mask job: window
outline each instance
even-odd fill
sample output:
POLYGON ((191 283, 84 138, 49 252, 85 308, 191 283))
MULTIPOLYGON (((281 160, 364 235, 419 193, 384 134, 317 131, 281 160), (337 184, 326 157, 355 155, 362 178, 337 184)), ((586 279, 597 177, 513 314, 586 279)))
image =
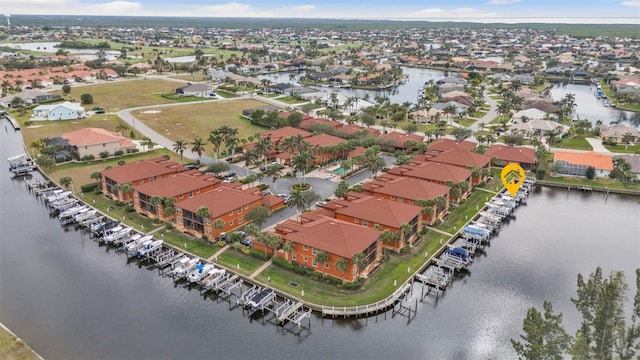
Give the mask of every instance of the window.
POLYGON ((157 180, 161 179, 161 177, 159 174, 157 177, 156 175, 156 179, 159 179, 157 180))
POLYGON ((314 258, 312 261, 312 266, 317 267, 317 260, 314 258))
POLYGON ((390 196, 390 200, 395 200, 395 196, 390 196))
POLYGON ((193 192, 189 192, 188 195, 189 198, 192 198, 193 196, 193 192))
POLYGON ((179 199, 183 199, 184 197, 184 196, 182 193, 180 196, 179 194, 179 199))
POLYGON ((306 245, 304 245, 303 248, 304 250, 308 250, 308 246, 306 245))
POLYGON ((238 215, 242 214, 242 207, 239 207, 237 210, 238 215))
POLYGON ((89 149, 88 148, 88 146, 85 146, 85 150, 89 149))
POLYGON ((354 218, 354 222, 357 223, 359 223, 360 219, 358 218, 354 218))
POLYGON ((196 192, 196 194, 199 194, 200 193, 200 189, 197 189, 196 192))
POLYGON ((329 263, 325 263, 324 265, 325 269, 330 269, 330 264, 329 263))
POLYGON ((178 224, 182 224, 182 219, 183 218, 179 217, 177 219, 178 224))
POLYGON ((315 255, 318 253, 318 249, 314 248, 312 248, 312 254, 315 255))
POLYGON ((206 230, 207 234, 210 235, 212 234, 211 228, 209 227, 207 227, 206 230))
POLYGON ((174 209, 177 209, 175 210, 177 214, 181 214, 182 212, 181 208, 178 207, 174 209))
POLYGON ((234 225, 234 221, 232 220, 229 221, 229 226, 233 226, 234 225))
POLYGON ((368 221, 367 220, 363 220, 362 225, 364 226, 368 226, 368 221))
POLYGON ((209 225, 210 223, 211 225, 211 219, 210 218, 206 218, 205 221, 205 223, 209 225))
POLYGON ((308 258, 309 257, 305 256, 304 255, 303 260, 305 263, 308 262, 308 258))
POLYGON ((151 177, 147 180, 150 182, 151 182, 155 179, 152 177, 151 177))
POLYGON ((292 255, 292 260, 296 260, 297 258, 297 257, 296 253, 292 253, 291 257, 292 255))
POLYGON ((144 184, 144 180, 140 180, 139 183, 140 184, 144 184))
POLYGON ((103 143, 102 146, 105 147, 106 147, 106 143, 103 143))
POLYGON ((228 215, 231 216, 233 216, 233 211, 234 210, 230 211, 228 215))
POLYGON ((398 198, 398 202, 403 203, 404 202, 404 198, 400 197, 398 198))
POLYGON ((239 224, 242 224, 243 222, 243 217, 239 217, 237 220, 238 225, 239 224))
POLYGON ((247 204, 243 207, 246 209, 248 209, 248 204, 247 204))

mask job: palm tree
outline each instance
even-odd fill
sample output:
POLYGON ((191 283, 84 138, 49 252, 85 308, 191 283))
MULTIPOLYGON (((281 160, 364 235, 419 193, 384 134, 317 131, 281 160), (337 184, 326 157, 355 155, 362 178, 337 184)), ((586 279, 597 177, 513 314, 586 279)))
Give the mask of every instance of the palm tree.
POLYGON ((150 205, 154 206, 153 207, 153 212, 156 217, 157 215, 159 219, 160 218, 159 209, 159 205, 161 204, 162 200, 160 197, 156 196, 152 196, 149 200, 150 205))
POLYGON ((254 149, 258 155, 263 157, 265 165, 266 165, 267 155, 274 147, 274 146, 270 139, 265 137, 261 137, 256 144, 254 149))
POLYGON ((67 188, 71 185, 72 181, 72 178, 68 176, 65 176, 60 179, 60 183, 63 187, 67 188))
POLYGON ((291 261, 289 257, 289 253, 292 251, 294 243, 291 241, 285 241, 282 245, 282 249, 285 253, 285 257, 288 262, 292 262, 291 261))
POLYGON ((357 267, 358 271, 358 278, 359 276, 359 272, 363 270, 366 266, 367 265, 366 260, 366 258, 364 254, 360 252, 353 254, 352 261, 357 267))
POLYGON ((117 126, 115 128, 116 131, 121 133, 122 136, 124 136, 124 131, 129 130, 129 126, 126 124, 122 122, 118 122, 117 126))
MULTIPOLYGON (((406 223, 402 224, 401 224, 400 228, 403 238, 403 243, 405 243, 406 245, 407 239, 407 238, 411 233, 413 230, 412 226, 410 224, 406 223)), ((413 240, 410 241, 410 246, 413 246, 413 240)))
POLYGON ((276 191, 276 183, 277 179, 281 178, 283 174, 282 172, 282 168, 279 166, 269 166, 265 172, 264 171, 265 176, 270 177, 273 182, 274 187, 274 191, 276 191))
POLYGON ((200 162, 201 158, 203 152, 205 152, 205 147, 204 147, 207 143, 200 137, 196 137, 192 143, 191 144, 193 145, 191 151, 198 154, 199 158, 198 157, 198 162, 200 162))
MULTIPOLYGON (((202 206, 198 208, 197 207, 196 214, 195 212, 196 217, 200 218, 202 222, 202 224, 203 226, 205 221, 204 219, 210 218, 210 211, 208 207, 206 206, 202 206)), ((204 233, 204 228, 203 231, 204 233)))
POLYGON ((273 255, 275 255, 277 250, 282 246, 283 242, 283 241, 281 236, 277 234, 272 234, 274 235, 268 235, 267 239, 266 240, 266 245, 272 249, 273 251, 273 255))
POLYGON ((456 113, 456 107, 453 105, 446 105, 443 109, 443 113, 447 115, 448 115, 449 120, 450 124, 453 117, 456 113))
POLYGON ((329 258, 329 254, 325 251, 318 251, 318 252, 315 257, 315 260, 321 265, 322 269, 322 276, 324 279, 325 273, 325 267, 324 265, 329 258))
POLYGON ((126 183, 119 186, 119 190, 122 194, 123 199, 125 198, 128 193, 132 191, 133 187, 134 186, 130 183, 126 183))
POLYGON ((215 160, 217 162, 219 155, 220 149, 223 142, 223 136, 217 132, 213 131, 212 131, 209 136, 208 141, 212 144, 214 148, 215 160))
POLYGON ((232 156, 235 155, 235 151, 237 146, 238 146, 239 141, 237 137, 235 136, 229 136, 225 141, 225 145, 227 153, 228 153, 228 150, 231 149, 231 154, 232 156))
POLYGON ((99 187, 101 185, 101 181, 102 177, 101 173, 97 171, 91 173, 90 178, 96 181, 99 187))
POLYGON ((337 92, 333 91, 335 92, 332 92, 329 98, 331 104, 333 104, 333 107, 336 109, 339 102, 339 100, 337 92))
POLYGON ((300 212, 300 211, 306 207, 306 201, 303 195, 303 192, 298 189, 295 189, 290 192, 290 201, 288 205, 290 207, 296 207, 298 210, 298 217, 300 212))
POLYGON ((310 151, 304 151, 294 156, 291 160, 291 166, 297 171, 302 173, 302 184, 306 184, 306 173, 309 166, 313 160, 313 153, 310 151))
POLYGON ((442 196, 439 196, 435 198, 435 204, 439 212, 441 212, 445 210, 446 209, 447 201, 446 197, 442 196))
POLYGON ((336 269, 342 273, 342 283, 344 283, 344 276, 347 269, 348 269, 349 263, 347 259, 340 257, 335 263, 335 265, 336 269))
POLYGON ((183 158, 183 154, 186 149, 186 145, 184 141, 185 140, 178 139, 173 145, 173 151, 180 154, 181 160, 182 162, 183 158))
POLYGON ((220 235, 221 231, 221 230, 225 228, 225 224, 224 220, 220 219, 216 219, 213 223, 213 228, 217 230, 218 237, 220 235))
POLYGON ((380 237, 383 241, 383 242, 387 244, 389 243, 394 244, 396 240, 397 241, 399 237, 399 233, 390 231, 389 230, 385 230, 381 232, 380 237))

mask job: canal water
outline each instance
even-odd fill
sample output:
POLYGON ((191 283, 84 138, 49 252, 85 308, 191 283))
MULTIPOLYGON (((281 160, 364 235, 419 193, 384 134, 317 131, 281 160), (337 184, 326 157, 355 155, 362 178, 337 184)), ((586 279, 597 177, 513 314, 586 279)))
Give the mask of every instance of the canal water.
MULTIPOLYGON (((290 325, 282 328, 256 317, 249 318, 239 309, 230 309, 227 303, 202 296, 143 266, 127 262, 126 257, 102 247, 79 232, 63 229, 40 201, 28 193, 23 179, 12 179, 3 164, 0 176, 0 320, 46 359, 221 358, 350 358, 499 359, 514 358, 509 339, 519 336, 527 309, 549 299, 562 314, 571 333, 577 329, 579 318, 569 299, 575 295, 576 274, 589 274, 599 264, 607 272, 613 269, 626 271, 631 285, 633 271, 640 263, 640 198, 539 188, 516 212, 517 218, 504 226, 483 254, 477 257, 468 274, 455 281, 443 296, 420 303, 411 318, 389 313, 366 319, 328 319, 312 318, 310 330, 294 334, 290 325)), ((23 152, 20 138, 10 130, 0 128, 0 159, 23 152)))

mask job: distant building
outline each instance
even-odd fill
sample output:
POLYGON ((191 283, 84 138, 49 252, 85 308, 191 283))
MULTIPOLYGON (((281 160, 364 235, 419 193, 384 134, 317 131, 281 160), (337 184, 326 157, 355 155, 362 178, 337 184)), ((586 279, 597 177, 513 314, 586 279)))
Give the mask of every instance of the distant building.
POLYGON ((511 163, 519 164, 524 170, 530 170, 535 165, 536 161, 533 149, 524 147, 511 147, 504 145, 494 144, 487 149, 484 154, 493 158, 495 158, 494 165, 502 167, 511 163))
POLYGON ((558 151, 554 153, 554 162, 559 165, 558 173, 566 175, 585 176, 587 168, 590 166, 595 167, 596 177, 603 177, 608 176, 613 169, 612 157, 594 152, 579 153, 565 152, 558 151))
POLYGON ((635 143, 640 141, 640 131, 636 128, 628 126, 610 126, 604 125, 599 128, 601 138, 606 141, 618 144, 624 144, 627 140, 631 143, 635 143))
POLYGON ((211 96, 212 88, 210 85, 199 83, 191 84, 177 88, 175 91, 177 95, 188 96, 192 96, 205 98, 211 96))
POLYGON ((34 113, 30 120, 35 121, 41 121, 74 120, 86 117, 86 110, 78 103, 64 102, 59 104, 41 105, 34 108, 34 113))
POLYGON ((61 135, 57 143, 62 145, 69 151, 71 156, 80 159, 87 155, 91 155, 97 158, 101 152, 107 151, 111 156, 117 151, 121 150, 126 152, 136 148, 136 144, 129 139, 116 132, 109 131, 101 128, 85 128, 65 133, 61 135))

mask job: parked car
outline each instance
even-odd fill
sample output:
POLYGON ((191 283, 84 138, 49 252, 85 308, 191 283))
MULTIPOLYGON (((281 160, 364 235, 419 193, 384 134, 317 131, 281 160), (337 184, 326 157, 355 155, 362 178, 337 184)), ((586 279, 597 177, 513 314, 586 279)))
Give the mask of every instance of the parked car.
POLYGON ((199 166, 197 165, 192 164, 188 165, 185 165, 185 169, 186 168, 190 170, 199 169, 199 166))
POLYGON ((320 207, 324 206, 327 202, 325 201, 319 201, 315 203, 315 206, 320 207))

